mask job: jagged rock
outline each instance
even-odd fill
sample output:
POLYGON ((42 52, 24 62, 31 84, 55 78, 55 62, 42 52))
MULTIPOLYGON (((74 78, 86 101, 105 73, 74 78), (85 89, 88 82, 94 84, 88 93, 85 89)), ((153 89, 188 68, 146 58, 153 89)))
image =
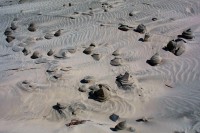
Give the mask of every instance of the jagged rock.
POLYGON ((128 31, 129 30, 133 28, 131 27, 130 26, 121 24, 118 28, 120 30, 124 31, 128 31))
POLYGON ((139 84, 137 79, 132 76, 127 72, 126 71, 124 75, 121 75, 120 73, 120 75, 116 77, 116 82, 119 88, 121 88, 125 90, 127 90, 138 89, 139 87, 139 85, 137 84, 139 84))
POLYGON ((177 56, 179 56, 185 52, 185 42, 183 40, 177 39, 178 40, 173 40, 169 41, 169 43, 167 45, 166 49, 171 52, 177 56))
POLYGON ((100 84, 96 85, 94 90, 91 91, 89 95, 90 95, 91 98, 95 100, 100 102, 104 102, 110 98, 110 90, 108 85, 103 84, 100 84))

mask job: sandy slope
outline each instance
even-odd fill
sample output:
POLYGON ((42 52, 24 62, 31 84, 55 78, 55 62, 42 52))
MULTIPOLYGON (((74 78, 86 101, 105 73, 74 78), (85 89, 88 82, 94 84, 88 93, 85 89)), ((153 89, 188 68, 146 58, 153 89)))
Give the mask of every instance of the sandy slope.
MULTIPOLYGON (((67 132, 71 133, 88 132, 108 133, 113 131, 109 128, 113 128, 119 121, 126 120, 128 125, 134 128, 137 133, 200 133, 200 87, 199 83, 200 79, 200 15, 200 0, 69 0, 30 0, 24 1, 20 4, 16 1, 0 0, 0 52, 0 132, 3 133, 48 133, 62 133, 67 132), (86 76, 95 76, 95 83, 86 84, 86 87, 96 84, 108 84, 110 87, 111 98, 105 102, 99 102, 92 99, 88 99, 88 93, 78 91, 78 88, 83 85, 80 81, 86 76), (180 56, 176 56, 172 53, 163 49, 171 39, 176 39, 186 28, 191 28, 195 36, 194 40, 186 40, 186 51, 180 56), (139 81, 139 90, 128 91, 120 89, 115 82, 116 76, 123 74, 127 71, 139 81), (61 115, 52 108, 58 102, 64 104, 67 108, 78 107, 83 111, 73 116, 69 110, 65 110, 66 117, 63 119, 61 115), (68 49, 70 48, 76 49, 76 53, 67 53, 68 58, 64 59, 53 58, 55 56, 47 56, 47 52, 52 48, 57 55, 61 49, 68 49), (133 30, 141 23, 147 25, 147 31, 151 34, 150 41, 146 42, 138 41, 145 36, 133 30), (5 29, 10 26, 13 21, 18 28, 11 34, 16 37, 12 42, 8 43, 4 34, 5 29), (83 53, 83 50, 88 47, 93 42, 96 46, 92 53, 97 53, 101 55, 101 59, 97 61, 90 56, 83 53), (120 56, 123 60, 122 66, 111 66, 110 61, 115 57, 111 54, 118 49, 122 52, 120 56), (163 59, 161 64, 156 66, 149 65, 146 61, 152 57, 155 53, 159 53, 163 59), (34 51, 38 51, 47 62, 36 65, 36 60, 30 58, 34 51), (64 125, 74 118, 84 120, 90 120, 85 123, 80 125, 69 127, 64 125), (122 31, 118 29, 119 24, 126 24, 133 28, 128 31, 122 31), (113 113, 119 114, 120 118, 117 122, 112 122, 108 117, 113 113), (36 32, 31 32, 26 29, 33 21, 36 26, 36 32), (52 74, 45 71, 54 65, 59 70, 52 74), (149 118, 149 123, 136 122, 136 120, 143 117, 149 118), (25 80, 31 81, 31 87, 23 87, 21 83, 25 80), (24 46, 32 52, 29 55, 25 56, 22 51, 24 46), (61 29, 61 36, 55 38, 54 33, 61 29), (59 74, 62 73, 62 78, 55 79, 53 74, 59 74), (61 71, 66 67, 71 67, 71 71, 61 71), (104 2, 108 3, 107 8, 101 7, 104 2), (17 52, 12 51, 18 48, 21 49, 17 52), (45 35, 51 38, 52 39, 45 39, 45 35), (152 21, 152 18, 157 18, 157 21, 152 21), (70 2, 73 6, 68 6, 70 2), (23 44, 23 48, 18 46, 23 44), (132 16, 128 15, 132 12, 132 16)), ((120 132, 129 132, 122 129, 120 132)))

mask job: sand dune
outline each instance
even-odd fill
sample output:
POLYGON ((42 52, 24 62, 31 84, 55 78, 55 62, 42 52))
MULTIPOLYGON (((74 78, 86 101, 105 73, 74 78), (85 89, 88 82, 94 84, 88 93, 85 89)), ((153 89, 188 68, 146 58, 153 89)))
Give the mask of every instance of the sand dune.
POLYGON ((1 34, 0 45, 0 132, 5 133, 24 133, 31 132, 51 133, 55 132, 64 133, 94 132, 105 133, 117 132, 154 133, 200 133, 200 127, 199 100, 200 94, 199 90, 200 72, 200 59, 199 55, 200 47, 200 1, 196 0, 98 0, 22 0, 16 1, 0 0, 0 30, 1 34), (115 122, 109 118, 112 114, 119 116, 115 122))

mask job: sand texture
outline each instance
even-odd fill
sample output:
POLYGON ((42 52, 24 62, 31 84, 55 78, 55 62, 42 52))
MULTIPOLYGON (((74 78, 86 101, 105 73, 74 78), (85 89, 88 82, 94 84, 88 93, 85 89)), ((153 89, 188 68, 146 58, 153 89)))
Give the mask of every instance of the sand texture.
POLYGON ((111 133, 116 132, 127 133, 131 132, 138 133, 200 133, 200 11, 200 0, 0 0, 0 114, 0 133, 111 133))

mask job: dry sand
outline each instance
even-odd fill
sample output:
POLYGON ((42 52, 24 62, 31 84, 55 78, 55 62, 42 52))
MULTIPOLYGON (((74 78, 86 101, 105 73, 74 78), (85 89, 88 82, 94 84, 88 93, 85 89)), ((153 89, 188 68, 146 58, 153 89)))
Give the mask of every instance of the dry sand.
POLYGON ((108 133, 115 132, 115 127, 122 130, 117 132, 158 133, 200 133, 200 30, 200 0, 19 0, 14 1, 0 0, 0 32, 1 36, 0 41, 0 133, 89 133, 108 133), (176 41, 170 50, 166 50, 167 43, 174 39, 186 37, 176 41), (112 121, 109 116, 115 114, 112 121), (182 36, 176 37, 186 30, 182 36), (80 121, 73 121, 73 118, 80 121), (191 32, 186 29, 191 28, 191 32))

